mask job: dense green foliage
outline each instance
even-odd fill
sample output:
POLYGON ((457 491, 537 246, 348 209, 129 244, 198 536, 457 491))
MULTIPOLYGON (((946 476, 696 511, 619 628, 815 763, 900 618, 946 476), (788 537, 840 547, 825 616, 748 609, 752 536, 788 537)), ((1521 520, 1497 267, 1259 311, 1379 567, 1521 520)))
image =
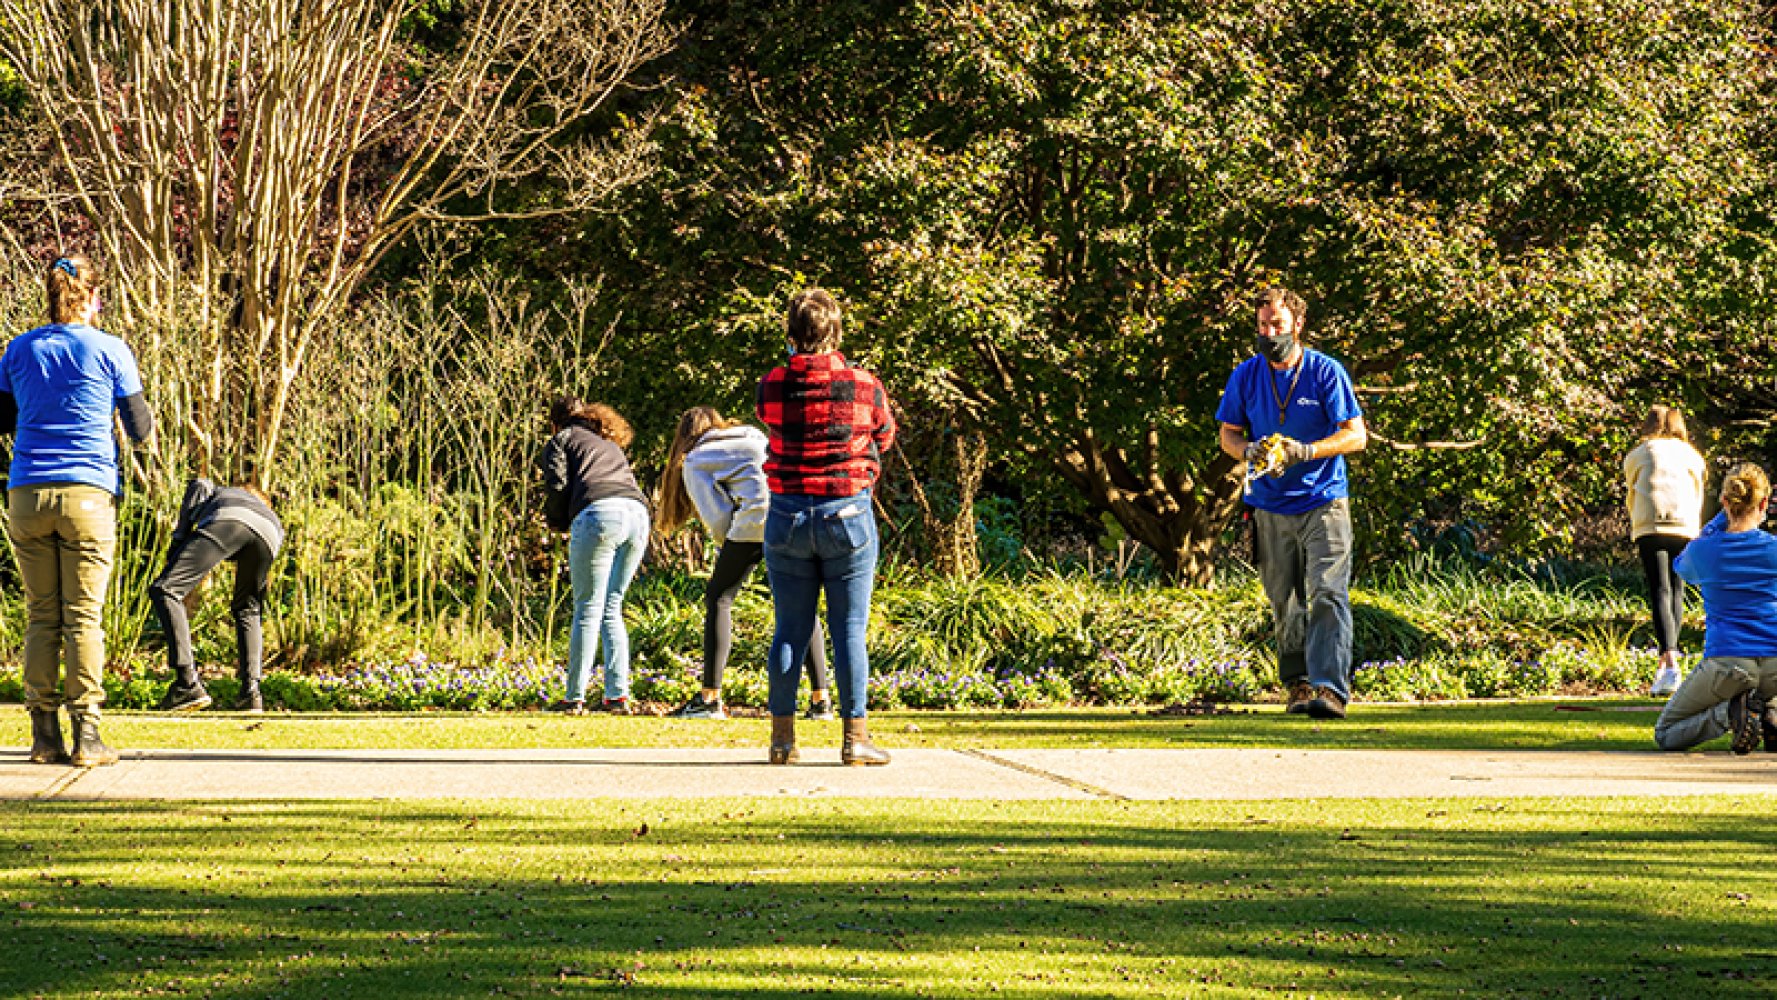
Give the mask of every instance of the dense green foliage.
POLYGON ((789 1000, 812 993, 849 997, 1155 998, 1284 994, 1328 996, 1768 996, 1777 961, 1764 946, 1777 906, 1768 821, 1742 795, 1729 798, 1254 803, 841 801, 298 803, 7 803, 0 806, 0 889, 14 946, 0 951, 0 978, 26 996, 278 995, 289 998, 601 995, 789 1000))
MULTIPOLYGON (((987 709, 1054 706, 1252 702, 1276 694, 1267 609, 1255 581, 1233 577, 1214 590, 1187 590, 1050 572, 1021 579, 938 580, 904 576, 887 581, 877 594, 869 638, 874 709, 987 709)), ((1604 577, 1541 584, 1525 576, 1418 560, 1355 594, 1357 694, 1363 699, 1396 701, 1646 690, 1655 666, 1640 598, 1604 577)), ((537 709, 563 696, 559 633, 536 644, 460 654, 414 652, 411 633, 367 637, 332 658, 352 665, 317 675, 278 671, 264 685, 271 706, 296 710, 395 711, 537 709)), ((628 601, 635 697, 645 702, 676 706, 700 687, 701 580, 674 572, 649 572, 639 580, 628 601)), ((763 665, 772 630, 769 594, 757 584, 736 603, 736 651, 723 687, 729 705, 755 709, 765 704, 763 665)), ((225 613, 226 590, 215 588, 199 620, 200 659, 212 665, 211 691, 226 705, 234 692, 225 613)), ((110 705, 120 708, 151 708, 163 695, 169 676, 145 654, 107 678, 110 705)), ((274 645, 296 665, 310 626, 299 603, 309 595, 290 587, 279 595, 290 602, 272 617, 274 645)), ((18 698, 18 674, 0 674, 0 699, 18 698)))
POLYGON ((1111 512, 1170 567, 1199 582, 1236 495, 1210 419, 1229 368, 1250 351, 1250 291, 1278 279, 1308 295, 1312 341, 1345 360, 1360 382, 1377 441, 1357 465, 1358 512, 1372 552, 1399 551, 1417 518, 1472 517, 1532 550, 1569 542, 1575 519, 1610 498, 1616 459, 1648 398, 1675 396, 1713 416, 1711 382, 1731 356, 1764 373, 1772 334, 1772 64, 1756 6, 1683 0, 1599 2, 1106 3, 1005 1, 973 4, 769 3, 682 5, 692 27, 674 66, 685 86, 662 132, 662 168, 619 213, 597 219, 581 241, 587 265, 620 280, 626 343, 676 358, 673 405, 710 399, 741 406, 753 373, 772 359, 775 309, 787 289, 815 280, 844 293, 854 312, 853 345, 926 424, 947 413, 993 432, 999 459, 1026 493, 1066 492, 1111 512), (1463 451, 1416 447, 1429 441, 1475 446, 1463 451))
MULTIPOLYGON (((952 679, 882 688, 884 701, 918 705, 1163 700, 1220 690, 1190 663, 1231 666, 1224 696, 1247 697, 1268 680, 1261 604, 1249 586, 1218 594, 1158 588, 1128 538, 1187 583, 1236 578, 1235 486, 1215 449, 1212 411, 1228 369, 1249 350, 1249 290, 1278 279, 1309 295, 1311 336, 1356 374, 1378 439, 1353 464, 1365 604, 1360 660, 1404 663, 1362 675, 1372 696, 1530 692, 1565 683, 1631 688, 1644 663, 1627 652, 1633 599, 1524 632, 1514 612, 1494 612, 1577 541, 1618 505, 1616 464, 1647 401, 1681 401, 1712 457, 1759 456, 1777 413, 1777 159, 1770 5, 1679 0, 1203 3, 1000 0, 974 4, 679 3, 680 44, 622 112, 653 124, 655 172, 602 211, 538 222, 507 222, 405 243, 349 319, 316 340, 294 393, 274 479, 292 540, 274 575, 273 657, 297 671, 400 663, 555 664, 566 623, 562 546, 537 523, 532 466, 547 398, 563 389, 616 402, 638 428, 635 462, 651 485, 677 412, 699 402, 747 415, 757 374, 782 357, 779 311, 787 291, 818 281, 848 301, 848 353, 884 373, 905 429, 880 496, 890 559, 875 650, 885 678, 919 666, 952 679), (910 472, 941 505, 961 503, 942 458, 947 441, 985 433, 992 450, 977 525, 989 578, 933 584, 929 543, 909 502, 910 472), (1472 593, 1454 618, 1415 602, 1413 572, 1389 566, 1422 548, 1467 559, 1472 593), (1592 647, 1604 667, 1553 671, 1544 653, 1564 641, 1592 647), (1133 565, 1139 585, 1102 591, 1085 577, 1133 565), (1122 681, 1104 650, 1142 678, 1122 681)), ((193 421, 209 369, 203 332, 171 321, 122 330, 140 354, 162 434, 132 474, 109 634, 124 665, 153 658, 145 585, 158 569, 179 485, 205 444, 193 421)), ((679 690, 694 643, 695 584, 670 576, 638 595, 636 625, 664 693, 679 690)), ((0 323, 16 331, 38 321, 36 266, 19 260, 2 285, 0 323)), ((426 46, 449 47, 456 4, 426 4, 412 27, 426 46)), ((656 547, 662 565, 696 565, 700 540, 656 547)), ((756 655, 764 614, 755 602, 742 641, 756 655)), ((199 635, 226 632, 212 595, 199 635)), ((17 615, 5 615, 0 640, 16 647, 17 615)), ((736 701, 758 686, 740 671, 736 701)))

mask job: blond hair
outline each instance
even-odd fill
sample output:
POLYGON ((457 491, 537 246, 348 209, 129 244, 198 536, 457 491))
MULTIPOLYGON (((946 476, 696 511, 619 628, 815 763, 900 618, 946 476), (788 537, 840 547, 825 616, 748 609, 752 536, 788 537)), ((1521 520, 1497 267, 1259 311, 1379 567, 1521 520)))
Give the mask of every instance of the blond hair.
POLYGON ((1642 424, 1640 431, 1641 439, 1669 438, 1689 442, 1688 429, 1682 413, 1678 408, 1654 404, 1642 424))
POLYGON ((57 259, 50 267, 46 275, 46 297, 50 323, 63 324, 85 322, 88 305, 99 286, 98 274, 90 259, 77 255, 57 259))
POLYGON ((1767 475, 1758 465, 1751 463, 1740 463, 1729 471, 1722 484, 1720 495, 1721 502, 1730 517, 1738 519, 1765 508, 1770 498, 1771 487, 1767 475))
POLYGON ((713 407, 699 406, 686 410, 680 418, 661 479, 655 522, 657 530, 668 536, 683 527, 694 511, 694 506, 684 485, 683 470, 685 457, 708 432, 737 426, 739 422, 725 418, 713 407))

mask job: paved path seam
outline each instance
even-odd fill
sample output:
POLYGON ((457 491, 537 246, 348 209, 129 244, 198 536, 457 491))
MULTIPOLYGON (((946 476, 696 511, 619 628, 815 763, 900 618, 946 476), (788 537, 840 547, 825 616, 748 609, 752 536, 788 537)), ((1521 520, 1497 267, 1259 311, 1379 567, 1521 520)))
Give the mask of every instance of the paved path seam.
POLYGON ((39 799, 54 799, 89 773, 91 769, 70 767, 68 775, 55 780, 52 784, 38 792, 35 797, 39 799))
POLYGON ((0 799, 67 802, 103 800, 524 799, 654 799, 780 797, 1099 801, 1381 798, 1477 798, 1722 795, 1777 796, 1777 752, 1736 757, 1724 751, 1674 754, 1655 751, 1486 751, 1257 749, 896 749, 890 768, 844 767, 836 747, 805 747, 799 766, 770 767, 758 748, 194 750, 148 749, 126 751, 119 765, 88 770, 30 764, 24 749, 0 749, 0 799))
POLYGON ((997 756, 991 752, 975 749, 962 749, 957 752, 1000 766, 1045 779, 1070 788, 1107 800, 1128 801, 1128 797, 1090 783, 1058 774, 1042 768, 997 756))

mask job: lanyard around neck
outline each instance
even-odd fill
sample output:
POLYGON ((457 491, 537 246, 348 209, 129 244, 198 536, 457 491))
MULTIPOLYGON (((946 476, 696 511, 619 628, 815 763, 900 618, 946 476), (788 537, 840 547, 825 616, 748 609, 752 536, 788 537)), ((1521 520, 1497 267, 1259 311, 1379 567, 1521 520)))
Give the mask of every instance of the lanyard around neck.
POLYGON ((1278 409, 1280 428, 1287 415, 1288 407, 1296 394, 1300 379, 1306 366, 1305 354, 1298 362, 1295 372, 1291 379, 1287 394, 1280 396, 1276 382, 1276 372, 1267 366, 1267 383, 1278 409))

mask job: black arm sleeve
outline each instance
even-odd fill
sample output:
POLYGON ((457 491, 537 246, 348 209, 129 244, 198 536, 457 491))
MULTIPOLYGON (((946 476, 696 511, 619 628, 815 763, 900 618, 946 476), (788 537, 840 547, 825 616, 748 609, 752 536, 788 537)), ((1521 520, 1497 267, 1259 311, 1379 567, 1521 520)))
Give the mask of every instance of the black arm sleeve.
POLYGON ((16 399, 11 392, 0 392, 0 435, 15 434, 17 426, 18 411, 16 399))
POLYGON ((142 392, 118 400, 118 410, 126 433, 132 441, 139 442, 145 441, 152 435, 154 427, 153 416, 146 403, 142 392))
POLYGON ((571 524, 568 507, 570 503, 567 456, 560 435, 550 438, 538 462, 543 474, 544 498, 543 511, 547 525, 555 531, 567 531, 571 524))

